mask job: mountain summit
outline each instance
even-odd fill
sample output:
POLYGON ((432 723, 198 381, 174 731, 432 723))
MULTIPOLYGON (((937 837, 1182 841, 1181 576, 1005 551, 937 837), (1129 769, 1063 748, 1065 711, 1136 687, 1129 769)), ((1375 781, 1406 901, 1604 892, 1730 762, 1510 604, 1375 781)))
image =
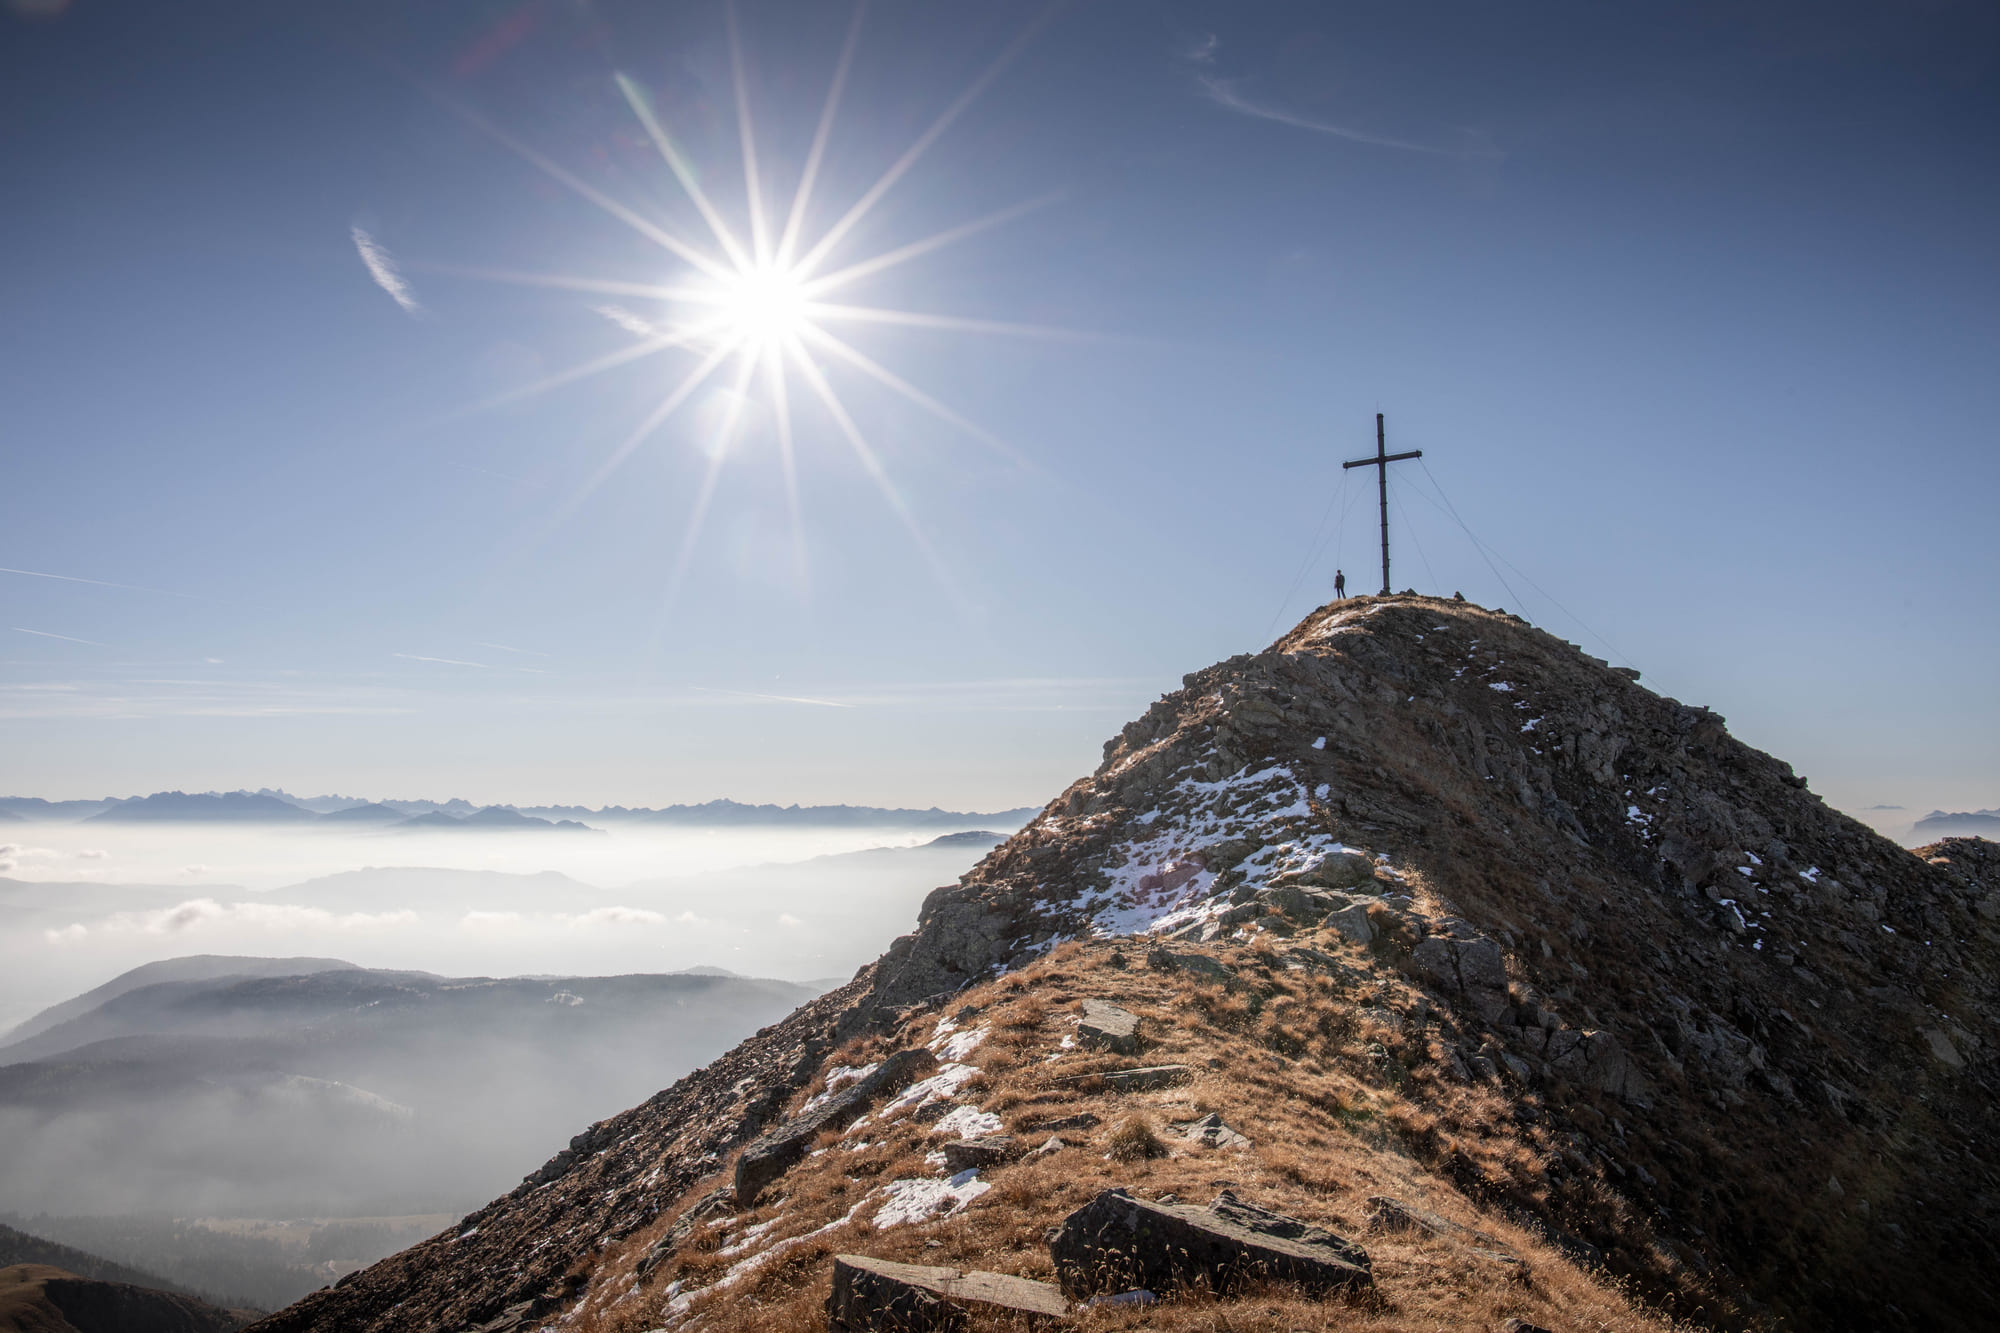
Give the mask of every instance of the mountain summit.
POLYGON ((1091 1328, 1481 1327, 1667 1329, 1666 1312, 1714 1326, 1908 1329, 1994 1326, 1996 1116, 1994 950, 2000 938, 2000 848, 1972 838, 1908 852, 1821 803, 1788 765, 1730 738, 1719 715, 1680 704, 1515 617, 1452 600, 1357 597, 1319 610, 1269 649, 1196 672, 1106 744, 1104 761, 962 879, 927 898, 917 928, 851 981, 635 1109, 590 1128, 512 1191, 445 1234, 277 1314, 260 1329, 574 1329, 951 1327, 1068 1311, 1091 1328))

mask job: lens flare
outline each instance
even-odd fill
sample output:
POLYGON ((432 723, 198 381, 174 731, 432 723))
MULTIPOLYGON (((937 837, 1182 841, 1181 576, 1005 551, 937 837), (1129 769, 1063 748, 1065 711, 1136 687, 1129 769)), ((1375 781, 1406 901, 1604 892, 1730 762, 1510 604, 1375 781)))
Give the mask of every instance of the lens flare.
MULTIPOLYGON (((703 178, 657 114, 648 92, 626 74, 614 76, 618 89, 708 229, 710 244, 692 240, 612 197, 473 111, 440 98, 450 110, 562 185, 669 252, 687 267, 666 283, 449 268, 467 276, 589 293, 649 297, 679 309, 674 321, 664 327, 621 310, 603 312, 642 340, 637 346, 553 375, 506 396, 508 400, 552 389, 655 354, 678 350, 700 358, 563 507, 557 521, 574 513, 597 487, 726 363, 734 361, 733 401, 762 383, 775 432, 802 583, 806 560, 796 464, 801 438, 788 385, 796 377, 823 412, 948 590, 952 582, 916 518, 814 353, 821 353, 1015 462, 1031 467, 1016 451, 829 331, 829 324, 893 325, 942 332, 1070 337, 1061 330, 827 301, 858 283, 1052 202, 1032 201, 838 267, 829 264, 855 229, 1046 24, 1053 8, 1027 27, 829 227, 809 236, 809 202, 828 189, 820 170, 861 32, 863 7, 856 6, 782 229, 764 197, 740 33, 733 7, 726 11, 747 225, 735 226, 702 185, 703 178)), ((669 601, 685 575, 742 414, 732 410, 714 428, 707 465, 669 584, 669 601)))

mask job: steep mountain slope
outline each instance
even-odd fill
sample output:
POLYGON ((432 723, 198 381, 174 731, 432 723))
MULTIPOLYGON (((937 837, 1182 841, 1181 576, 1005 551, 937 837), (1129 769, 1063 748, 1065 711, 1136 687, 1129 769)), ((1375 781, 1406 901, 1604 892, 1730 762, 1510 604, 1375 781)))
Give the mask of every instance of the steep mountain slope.
POLYGON ((1995 1268, 1995 944, 2000 941, 2000 849, 1972 839, 1907 852, 1820 803, 1785 764, 1729 738, 1719 716, 1666 699, 1520 620, 1460 602, 1359 598, 1319 611, 1270 649, 1195 673, 1107 745, 1104 762, 958 883, 930 895, 918 927, 856 979, 640 1107, 591 1128, 520 1187, 443 1235, 272 1317, 266 1329, 530 1328, 563 1313, 577 1329, 817 1327, 836 1250, 1039 1277, 1054 1271, 1040 1236, 1103 1187, 1205 1199, 1222 1186, 1350 1236, 1368 1227, 1376 1286, 1361 1305, 1327 1305, 1275 1291, 1095 1308, 1077 1317, 1090 1326, 1435 1328, 1517 1317, 1550 1327, 1664 1328, 1642 1301, 1725 1327, 1974 1328, 2000 1321, 1995 1268), (910 1091, 826 1121, 824 1093, 903 1050, 942 1065, 910 1091), (1110 1054, 1087 1052, 1091 1000, 1117 1003, 1141 1025, 1110 1054), (717 1194, 740 1150, 789 1114, 799 1129, 759 1143, 753 1191, 717 1194), (1013 1148, 962 1146, 1006 1128, 1013 1148))

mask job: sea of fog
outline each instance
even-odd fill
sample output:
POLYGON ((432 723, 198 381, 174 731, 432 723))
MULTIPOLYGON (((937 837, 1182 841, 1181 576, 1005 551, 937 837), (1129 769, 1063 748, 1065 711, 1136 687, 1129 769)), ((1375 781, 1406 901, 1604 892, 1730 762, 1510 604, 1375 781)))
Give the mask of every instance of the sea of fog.
POLYGON ((139 964, 191 954, 334 957, 363 966, 411 969, 453 976, 594 975, 717 967, 748 975, 833 984, 878 955, 892 938, 911 929, 924 894, 971 868, 988 850, 984 839, 937 839, 949 829, 802 827, 747 829, 611 823, 599 832, 340 831, 317 827, 184 823, 146 824, 11 822, 0 826, 0 1031, 139 964))

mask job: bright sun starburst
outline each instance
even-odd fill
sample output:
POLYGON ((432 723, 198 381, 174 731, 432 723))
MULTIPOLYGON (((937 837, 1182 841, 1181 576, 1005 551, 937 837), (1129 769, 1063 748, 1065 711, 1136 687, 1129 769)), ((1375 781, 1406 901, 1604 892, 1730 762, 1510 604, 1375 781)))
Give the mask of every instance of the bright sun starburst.
POLYGON ((694 500, 669 588, 669 600, 683 579, 741 420, 745 395, 761 391, 774 424, 800 576, 806 564, 795 455, 793 390, 801 386, 818 404, 942 580, 949 582, 941 563, 881 461, 826 374, 832 361, 875 382, 1020 463, 1012 448, 874 360, 831 329, 842 324, 890 325, 936 331, 1062 336, 1059 330, 850 303, 847 290, 871 277, 1039 207, 1046 199, 1010 208, 870 257, 834 266, 846 238, 1026 45, 1041 23, 1022 33, 833 223, 808 239, 807 230, 825 151, 858 44, 863 10, 854 12, 806 158, 781 225, 775 225, 764 195, 739 33, 733 7, 726 12, 748 225, 733 226, 719 210, 639 85, 624 75, 615 76, 620 92, 710 232, 706 243, 695 243, 603 192, 508 133, 459 105, 450 108, 559 182, 669 252, 686 267, 680 280, 667 284, 477 270, 471 275, 606 295, 648 298, 669 304, 681 317, 667 328, 618 308, 599 308, 636 335, 634 345, 509 393, 495 403, 537 394, 656 354, 679 353, 694 361, 564 508, 568 514, 705 385, 720 374, 733 389, 707 449, 708 467, 694 500))
POLYGON ((791 341, 806 335, 811 328, 805 285, 802 275, 767 263, 742 270, 719 284, 715 300, 723 322, 722 337, 768 352, 778 351, 791 341))

